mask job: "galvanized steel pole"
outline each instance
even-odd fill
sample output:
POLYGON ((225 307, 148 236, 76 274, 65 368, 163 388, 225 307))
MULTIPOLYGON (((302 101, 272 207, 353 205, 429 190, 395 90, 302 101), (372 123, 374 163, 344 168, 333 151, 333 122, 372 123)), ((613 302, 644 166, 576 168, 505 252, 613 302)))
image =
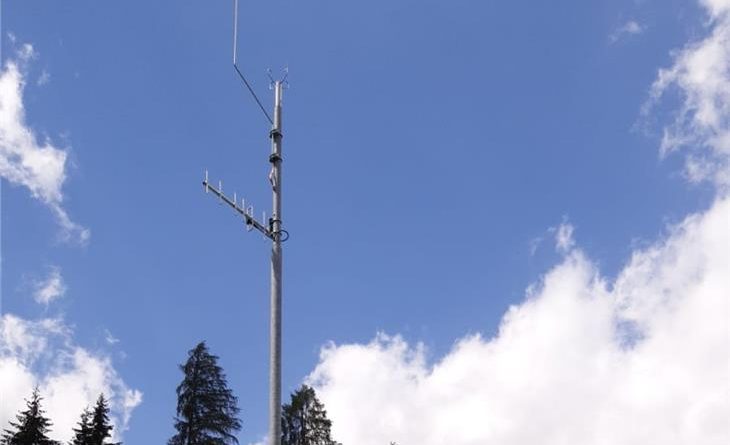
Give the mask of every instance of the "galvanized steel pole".
POLYGON ((282 352, 282 266, 283 259, 282 243, 288 239, 288 232, 282 228, 282 161, 282 101, 283 89, 287 74, 279 81, 272 80, 274 95, 274 107, 272 119, 237 65, 237 32, 238 0, 234 0, 233 67, 267 119, 272 125, 269 135, 272 147, 269 159, 271 170, 269 177, 273 193, 272 214, 268 221, 257 221, 253 213, 253 206, 246 207, 243 199, 239 204, 235 192, 232 198, 224 194, 221 181, 217 188, 209 182, 207 170, 203 182, 204 190, 213 194, 243 217, 248 230, 256 229, 267 238, 272 240, 270 298, 270 317, 269 422, 269 445, 281 445, 281 384, 282 352))
POLYGON ((273 82, 274 96, 274 109, 271 129, 269 133, 272 147, 269 159, 271 170, 269 177, 273 192, 272 215, 267 221, 260 222, 254 218, 252 205, 246 208, 243 199, 239 204, 235 192, 232 198, 224 194, 221 181, 217 187, 209 182, 207 170, 203 182, 204 190, 211 193, 242 216, 249 230, 256 229, 267 238, 272 240, 270 298, 270 358, 269 381, 270 386, 269 397, 269 445, 281 445, 281 405, 282 319, 282 243, 288 239, 288 232, 282 228, 282 137, 282 97, 284 80, 273 82))
POLYGON ((272 233, 271 277, 270 314, 270 364, 269 441, 270 445, 280 445, 281 441, 281 365, 282 347, 281 343, 282 327, 281 319, 282 291, 282 234, 281 230, 282 172, 282 121, 281 117, 282 107, 282 82, 277 80, 274 84, 274 120, 270 135, 272 146, 272 152, 269 159, 272 166, 270 177, 273 193, 273 202, 270 229, 272 233))

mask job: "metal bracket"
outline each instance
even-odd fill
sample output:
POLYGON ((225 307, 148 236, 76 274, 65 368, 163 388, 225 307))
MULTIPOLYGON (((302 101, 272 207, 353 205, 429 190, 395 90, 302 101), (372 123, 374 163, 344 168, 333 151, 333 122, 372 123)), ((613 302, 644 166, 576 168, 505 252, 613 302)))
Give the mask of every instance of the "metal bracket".
POLYGON ((269 136, 271 138, 279 137, 279 138, 283 137, 283 135, 281 131, 279 129, 275 128, 271 130, 270 129, 269 136))

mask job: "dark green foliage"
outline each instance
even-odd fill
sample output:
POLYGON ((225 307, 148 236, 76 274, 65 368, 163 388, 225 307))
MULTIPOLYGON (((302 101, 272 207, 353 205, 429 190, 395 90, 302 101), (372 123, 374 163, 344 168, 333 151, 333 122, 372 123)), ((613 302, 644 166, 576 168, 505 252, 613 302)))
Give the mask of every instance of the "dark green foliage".
POLYGON ((9 422, 12 429, 6 429, 0 439, 0 444, 5 445, 59 445, 59 443, 48 438, 47 435, 52 424, 50 420, 44 416, 44 411, 41 407, 41 399, 38 388, 35 388, 33 392, 30 400, 26 400, 27 409, 21 412, 16 416, 17 422, 9 422))
POLYGON ((205 343, 202 342, 189 352, 189 359, 180 368, 184 374, 184 379, 176 389, 178 401, 175 428, 178 432, 168 441, 168 445, 220 445, 237 444, 238 440, 233 434, 242 428, 237 416, 239 412, 236 398, 228 387, 225 375, 222 369, 217 363, 218 357, 210 354, 205 343))
POLYGON ((70 445, 89 445, 91 442, 91 427, 92 429, 91 420, 92 413, 87 407, 81 415, 81 418, 76 428, 73 429, 74 437, 70 445))
POLYGON ((78 424, 77 428, 73 429, 74 433, 74 437, 70 445, 121 445, 121 443, 116 443, 106 442, 107 438, 111 437, 112 426, 109 419, 109 410, 108 402, 102 393, 99 397, 93 410, 85 409, 78 424))
POLYGON ((328 419, 323 405, 317 398, 314 389, 306 385, 302 385, 300 389, 291 395, 291 403, 283 405, 282 416, 282 445, 340 445, 331 438, 331 431, 332 422, 328 419))
POLYGON ((112 426, 109 419, 109 410, 108 402, 102 393, 98 399, 93 411, 91 419, 91 426, 90 437, 91 441, 88 445, 122 445, 119 443, 106 442, 106 439, 111 437, 112 426))

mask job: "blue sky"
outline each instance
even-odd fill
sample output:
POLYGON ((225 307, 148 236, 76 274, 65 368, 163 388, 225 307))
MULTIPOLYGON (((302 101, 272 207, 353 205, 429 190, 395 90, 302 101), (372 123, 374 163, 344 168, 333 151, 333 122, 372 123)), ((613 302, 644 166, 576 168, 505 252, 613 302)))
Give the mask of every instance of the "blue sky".
MULTIPOLYGON (((676 153, 660 159, 661 132, 683 99, 672 92, 647 115, 640 114, 660 69, 674 64, 673 51, 707 34, 707 12, 694 2, 670 1, 517 2, 381 0, 367 2, 287 2, 241 1, 239 33, 239 63, 266 105, 272 101, 265 70, 289 67, 291 87, 284 94, 284 225, 291 234, 284 255, 284 393, 289 394, 320 364, 320 349, 327 344, 367 344, 379 331, 426 345, 426 360, 434 364, 467 334, 494 336, 508 307, 524 302, 526 289, 565 258, 554 248, 553 233, 563 222, 575 228, 575 242, 609 280, 620 274, 635 250, 645 247, 688 214, 707 210, 718 196, 715 185, 705 182, 689 184, 682 173, 685 157, 676 153)), ((108 358, 124 383, 144 394, 123 437, 127 444, 162 442, 172 434, 178 365, 202 338, 220 358, 242 408, 241 444, 258 441, 266 431, 268 332, 268 244, 202 191, 203 170, 254 204, 257 212, 268 209, 268 126, 231 67, 232 6, 230 1, 67 2, 7 1, 2 2, 2 61, 17 60, 22 44, 32 44, 35 55, 25 63, 24 103, 28 128, 68 154, 62 204, 72 221, 91 231, 87 244, 64 240, 54 213, 24 187, 2 182, 2 311, 25 319, 60 318, 72 328, 75 344, 108 358), (58 270, 66 292, 46 306, 33 300, 37 284, 58 270)))

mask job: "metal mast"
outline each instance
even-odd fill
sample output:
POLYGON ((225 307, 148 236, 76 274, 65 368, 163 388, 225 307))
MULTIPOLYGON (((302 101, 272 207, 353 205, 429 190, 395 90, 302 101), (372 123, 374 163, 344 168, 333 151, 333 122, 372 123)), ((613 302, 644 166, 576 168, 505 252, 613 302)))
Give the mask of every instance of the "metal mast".
POLYGON ((282 82, 277 80, 274 84, 274 122, 270 134, 272 145, 272 151, 269 160, 272 165, 270 180, 273 192, 272 209, 272 215, 270 225, 272 236, 270 309, 270 377, 269 433, 271 445, 279 445, 281 438, 281 336, 282 332, 281 319, 282 287, 282 265, 283 261, 281 224, 282 191, 281 184, 282 174, 282 108, 281 104, 282 96, 282 82))
POLYGON ((224 194, 221 181, 217 188, 209 182, 207 170, 203 184, 206 193, 210 192, 242 216, 248 230, 255 229, 272 241, 271 260, 270 307, 270 348, 269 397, 269 445, 281 445, 281 405, 282 307, 282 272, 283 258, 282 243, 288 239, 288 232, 282 228, 282 109, 282 97, 287 75, 281 80, 272 81, 272 88, 274 92, 273 120, 263 106, 250 85, 237 65, 237 30, 238 0, 234 0, 234 38, 233 63, 235 70, 257 103, 259 107, 271 125, 269 136, 271 140, 271 153, 269 157, 271 168, 269 179, 272 189, 272 208, 271 217, 267 219, 265 213, 260 223, 254 216, 253 206, 246 207, 245 200, 241 199, 240 206, 235 192, 232 198, 224 194))

